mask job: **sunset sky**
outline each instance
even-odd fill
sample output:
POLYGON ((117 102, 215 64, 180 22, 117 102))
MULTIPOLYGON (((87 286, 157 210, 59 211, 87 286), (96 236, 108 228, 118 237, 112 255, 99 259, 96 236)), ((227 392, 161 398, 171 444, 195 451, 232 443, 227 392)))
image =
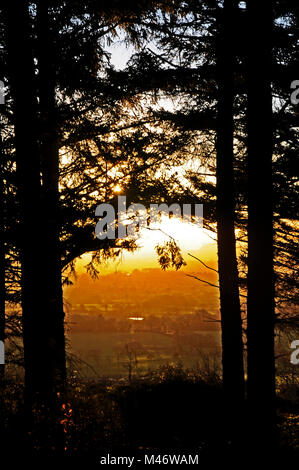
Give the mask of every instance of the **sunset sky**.
MULTIPOLYGON (((169 236, 174 238, 181 250, 185 261, 188 265, 182 270, 195 272, 202 269, 199 263, 187 254, 189 253, 198 257, 207 263, 209 263, 215 267, 217 258, 217 248, 215 234, 209 231, 199 227, 193 223, 186 223, 176 219, 164 216, 157 229, 142 229, 137 243, 139 247, 134 253, 123 252, 120 258, 115 261, 109 261, 100 268, 101 276, 115 272, 131 272, 136 269, 141 270, 151 268, 161 269, 159 265, 155 248, 157 244, 162 244, 170 239, 169 236)), ((118 69, 124 68, 134 51, 132 47, 126 45, 121 41, 115 42, 107 48, 111 54, 111 63, 118 69)), ((77 260, 76 267, 79 275, 86 272, 85 266, 90 261, 91 255, 87 253, 77 260)), ((68 288, 69 293, 72 288, 68 288)), ((190 279, 191 283, 195 282, 190 279)))
POLYGON ((64 296, 67 303, 67 310, 69 314, 75 313, 106 314, 114 316, 131 316, 131 312, 143 315, 179 315, 193 312, 199 309, 203 309, 214 315, 218 314, 218 289, 187 276, 188 272, 214 284, 218 284, 217 273, 206 268, 196 260, 191 257, 189 253, 199 258, 209 266, 217 269, 216 244, 213 238, 215 234, 190 223, 184 223, 174 218, 168 219, 165 215, 160 226, 161 231, 144 229, 138 242, 139 248, 133 253, 124 252, 117 261, 109 261, 99 268, 100 274, 97 280, 93 280, 86 272, 85 267, 90 260, 90 255, 86 254, 78 261, 76 266, 78 275, 72 286, 65 287, 64 296), (186 265, 178 271, 173 270, 163 271, 158 263, 155 246, 169 240, 166 233, 174 237, 181 249, 186 265))
MULTIPOLYGON (((139 247, 134 253, 130 253, 124 252, 117 261, 110 261, 102 267, 102 274, 116 271, 129 272, 135 269, 155 268, 159 267, 155 246, 158 244, 162 244, 169 239, 168 235, 174 238, 181 248, 183 256, 189 269, 199 268, 198 263, 191 258, 188 253, 199 257, 206 262, 212 261, 213 265, 216 260, 216 241, 214 240, 215 234, 199 227, 195 224, 191 223, 186 223, 173 218, 169 219, 165 216, 159 225, 159 229, 143 229, 137 243, 139 247)), ((85 272, 84 266, 88 263, 91 255, 87 254, 77 261, 77 266, 78 272, 85 272)))

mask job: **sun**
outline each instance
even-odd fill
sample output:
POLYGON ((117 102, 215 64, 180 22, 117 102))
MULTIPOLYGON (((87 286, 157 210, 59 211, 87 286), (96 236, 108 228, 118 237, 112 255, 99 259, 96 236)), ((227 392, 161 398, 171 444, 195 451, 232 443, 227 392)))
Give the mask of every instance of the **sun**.
MULTIPOLYGON (((183 257, 188 261, 189 258, 188 253, 198 254, 199 249, 201 252, 201 258, 206 252, 209 256, 209 259, 215 259, 216 255, 216 242, 214 238, 213 233, 201 227, 195 223, 186 222, 174 217, 170 218, 164 214, 159 223, 152 224, 149 228, 141 228, 137 242, 138 249, 133 252, 123 252, 119 260, 113 261, 107 263, 101 267, 101 274, 115 271, 115 269, 125 271, 131 271, 134 269, 142 269, 148 267, 156 268, 159 267, 155 248, 158 244, 162 245, 172 237, 182 250, 183 257)), ((85 272, 85 266, 91 260, 91 253, 85 253, 77 263, 78 272, 85 272)))
POLYGON ((118 184, 116 184, 113 189, 113 192, 116 193, 121 193, 122 191, 122 187, 118 184))
POLYGON ((196 223, 186 222, 174 217, 170 218, 162 215, 160 223, 155 224, 148 229, 144 229, 142 232, 141 243, 144 247, 146 245, 153 246, 157 243, 160 243, 170 238, 174 238, 179 245, 184 249, 189 250, 202 248, 201 247, 206 244, 211 244, 213 241, 208 231, 204 229, 196 223))

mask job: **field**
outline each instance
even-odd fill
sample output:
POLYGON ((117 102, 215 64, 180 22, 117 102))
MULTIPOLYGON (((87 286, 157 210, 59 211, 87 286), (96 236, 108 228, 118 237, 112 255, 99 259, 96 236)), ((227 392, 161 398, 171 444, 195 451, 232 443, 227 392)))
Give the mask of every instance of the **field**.
POLYGON ((213 332, 176 336, 147 332, 90 332, 86 333, 76 332, 71 332, 68 337, 69 345, 69 350, 75 357, 75 370, 79 371, 84 377, 109 376, 118 376, 139 375, 151 370, 155 370, 164 364, 181 362, 186 367, 194 367, 201 361, 211 359, 219 355, 219 332, 213 332))

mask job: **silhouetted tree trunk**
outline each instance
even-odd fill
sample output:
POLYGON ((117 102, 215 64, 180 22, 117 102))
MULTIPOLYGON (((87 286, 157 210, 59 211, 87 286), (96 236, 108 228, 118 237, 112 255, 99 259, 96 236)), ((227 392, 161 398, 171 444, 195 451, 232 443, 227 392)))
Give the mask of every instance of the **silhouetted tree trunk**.
POLYGON ((234 5, 233 0, 225 0, 224 9, 220 11, 217 51, 218 108, 217 125, 217 153, 216 182, 217 200, 216 205, 217 227, 218 262, 222 335, 222 348, 223 382, 227 397, 238 408, 237 404, 244 399, 244 376, 242 330, 242 325, 239 296, 234 217, 235 204, 234 195, 234 178, 233 161, 234 157, 233 140, 233 38, 231 27, 233 23, 234 5))
MULTIPOLYGON (((4 157, 2 141, 2 125, 0 121, 0 341, 4 341, 2 342, 5 343, 5 310, 6 290, 5 249, 5 211, 4 207, 5 203, 4 196, 4 157)), ((0 363, 0 385, 2 387, 5 373, 5 365, 0 363)))
MULTIPOLYGON (((51 164, 56 168, 57 162, 50 161, 53 155, 52 148, 56 159, 56 141, 51 130, 45 130, 53 116, 46 110, 48 105, 45 96, 45 90, 40 87, 40 106, 42 111, 38 122, 37 83, 38 79, 34 73, 33 49, 30 27, 28 2, 9 1, 7 5, 7 12, 10 79, 14 105, 14 118, 17 170, 21 220, 20 231, 21 237, 22 293, 22 311, 25 371, 25 399, 27 414, 27 430, 35 430, 39 445, 49 450, 56 441, 56 430, 58 407, 57 393, 65 376, 65 367, 63 317, 61 284, 57 271, 59 265, 56 217, 57 205, 51 206, 57 186, 51 173, 51 164), (41 173, 43 182, 41 186, 41 173)), ((50 60, 45 49, 46 60, 50 60)))
POLYGON ((248 318, 247 334, 248 340, 248 397, 250 404, 250 414, 255 423, 254 434, 254 439, 258 441, 260 435, 264 447, 273 430, 275 403, 274 323, 274 284, 273 261, 273 213, 272 190, 272 100, 270 76, 271 72, 272 4, 271 0, 266 0, 262 2, 247 2, 248 14, 248 29, 250 33, 248 64, 248 298, 247 302, 248 318))
POLYGON ((35 96, 35 83, 33 61, 29 32, 28 2, 7 1, 7 10, 8 42, 10 83, 14 104, 14 119, 17 171, 17 179, 21 221, 19 229, 22 272, 22 307, 25 374, 25 386, 28 398, 32 399, 32 394, 47 390, 49 372, 45 355, 45 329, 43 313, 42 283, 43 269, 43 247, 42 240, 43 236, 40 224, 41 218, 40 193, 40 163, 37 139, 37 121, 36 117, 37 107, 35 96))
POLYGON ((38 79, 40 119, 40 147, 41 151, 42 197, 43 226, 44 230, 43 242, 45 247, 43 259, 45 265, 44 276, 44 283, 46 287, 44 295, 45 314, 49 321, 48 326, 48 333, 50 348, 50 358, 52 362, 53 380, 59 388, 63 383, 66 377, 64 319, 62 283, 61 274, 61 259, 59 241, 59 145, 57 128, 58 124, 55 97, 55 77, 53 49, 53 40, 49 23, 48 2, 44 0, 38 2, 37 15, 38 61, 39 74, 38 79))

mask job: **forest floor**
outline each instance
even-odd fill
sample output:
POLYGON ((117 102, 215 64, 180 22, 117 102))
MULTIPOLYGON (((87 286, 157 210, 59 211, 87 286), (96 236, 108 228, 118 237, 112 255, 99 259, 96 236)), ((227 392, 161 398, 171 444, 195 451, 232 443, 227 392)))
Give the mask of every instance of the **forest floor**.
MULTIPOLYGON (((133 456, 140 462, 146 454, 152 459, 172 455, 186 456, 203 464, 226 456, 230 461, 237 448, 233 443, 228 431, 231 413, 226 408, 220 378, 216 375, 191 372, 178 367, 165 366, 143 378, 136 378, 118 383, 108 378, 92 382, 72 377, 61 408, 60 424, 63 429, 64 439, 64 456, 88 459, 102 463, 98 460, 120 456, 133 456)), ((16 448, 25 455, 24 441, 22 386, 12 381, 6 385, 2 400, 1 441, 6 452, 12 456, 16 448)), ((286 390, 277 400, 277 418, 279 443, 275 453, 280 456, 283 463, 292 462, 299 452, 299 399, 297 390, 288 396, 286 390)), ((34 443, 32 456, 44 454, 39 444, 39 428, 37 424, 30 441, 34 443)), ((243 438, 237 444, 243 446, 246 439, 246 418, 237 433, 243 438)), ((153 464, 160 465, 158 461, 151 460, 153 464)), ((246 417, 246 402, 243 409, 246 417)))

